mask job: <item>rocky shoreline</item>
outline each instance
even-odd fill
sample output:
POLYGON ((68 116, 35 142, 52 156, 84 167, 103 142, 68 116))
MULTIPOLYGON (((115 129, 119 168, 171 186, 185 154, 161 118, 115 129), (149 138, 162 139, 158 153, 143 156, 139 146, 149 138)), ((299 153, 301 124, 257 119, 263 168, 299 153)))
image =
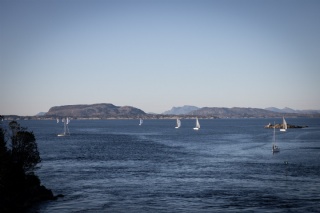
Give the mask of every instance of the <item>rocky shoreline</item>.
MULTIPOLYGON (((283 128, 283 124, 274 124, 274 125, 270 123, 263 128, 274 128, 279 129, 283 128)), ((287 128, 289 129, 290 128, 306 128, 309 126, 301 126, 289 124, 287 124, 287 128)))
POLYGON ((19 123, 15 121, 11 121, 8 125, 7 130, 3 128, 3 124, 0 125, 0 212, 4 213, 19 212, 30 212, 29 210, 35 205, 44 201, 55 200, 64 195, 54 195, 52 191, 41 184, 39 177, 35 173, 37 164, 41 162, 41 160, 35 137, 32 131, 27 131, 26 127, 21 127, 19 123))
POLYGON ((61 197, 65 197, 62 194, 56 195, 53 194, 52 190, 46 188, 45 186, 41 185, 39 178, 35 175, 26 175, 24 183, 19 188, 15 187, 15 189, 10 189, 15 192, 13 197, 10 193, 5 196, 0 203, 0 208, 1 212, 30 212, 34 206, 42 202, 46 201, 50 201, 56 200, 61 197))

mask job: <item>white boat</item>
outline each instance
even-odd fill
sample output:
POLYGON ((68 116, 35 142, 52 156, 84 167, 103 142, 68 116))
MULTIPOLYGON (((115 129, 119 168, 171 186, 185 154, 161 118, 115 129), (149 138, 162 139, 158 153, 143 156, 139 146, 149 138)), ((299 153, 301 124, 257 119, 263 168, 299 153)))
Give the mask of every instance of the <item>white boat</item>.
POLYGON ((143 121, 140 117, 140 121, 139 125, 141 126, 143 123, 143 121))
POLYGON ((282 129, 281 127, 280 131, 285 132, 287 129, 287 124, 285 119, 283 116, 283 120, 282 129))
POLYGON ((181 123, 180 119, 177 119, 177 126, 174 128, 177 128, 175 129, 180 128, 181 124, 181 123))
POLYGON ((59 123, 59 118, 57 118, 57 123, 59 123))
POLYGON ((276 142, 275 129, 275 125, 274 125, 273 140, 272 151, 273 153, 277 153, 280 152, 280 148, 275 144, 276 142))
POLYGON ((198 118, 196 118, 196 126, 192 129, 196 130, 199 130, 200 128, 200 124, 198 118))
POLYGON ((62 121, 64 124, 64 132, 60 134, 58 134, 59 137, 64 136, 70 136, 69 128, 68 127, 69 122, 70 124, 70 119, 68 118, 64 119, 62 119, 62 121))

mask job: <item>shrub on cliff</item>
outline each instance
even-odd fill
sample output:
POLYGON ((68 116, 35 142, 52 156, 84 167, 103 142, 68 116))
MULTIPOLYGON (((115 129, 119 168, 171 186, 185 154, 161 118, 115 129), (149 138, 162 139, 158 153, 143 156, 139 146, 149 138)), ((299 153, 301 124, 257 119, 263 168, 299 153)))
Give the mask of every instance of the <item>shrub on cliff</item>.
POLYGON ((43 200, 54 199, 52 192, 41 185, 39 178, 34 173, 36 166, 41 160, 37 147, 36 139, 33 132, 26 131, 26 128, 22 128, 16 121, 13 121, 8 124, 12 133, 10 138, 4 128, 0 127, 0 212, 21 212, 34 203, 43 200))

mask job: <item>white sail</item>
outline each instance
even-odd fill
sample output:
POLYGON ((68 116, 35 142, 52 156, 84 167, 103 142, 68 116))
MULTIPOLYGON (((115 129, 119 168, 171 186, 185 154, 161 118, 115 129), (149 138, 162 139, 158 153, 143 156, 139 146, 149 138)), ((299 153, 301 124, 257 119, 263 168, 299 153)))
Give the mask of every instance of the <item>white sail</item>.
POLYGON ((200 124, 198 118, 196 118, 196 127, 192 129, 196 130, 199 130, 200 128, 200 124))
POLYGON ((140 117, 140 121, 139 125, 142 125, 143 121, 140 117))
POLYGON ((59 118, 57 118, 57 123, 59 123, 59 118))
POLYGON ((177 126, 174 128, 180 128, 181 124, 181 123, 180 119, 177 119, 177 126))
POLYGON ((62 121, 64 124, 64 132, 60 134, 57 135, 60 136, 69 136, 70 134, 69 130, 68 125, 70 121, 69 118, 64 119, 63 117, 62 121))
POLYGON ((287 129, 287 124, 285 119, 283 116, 283 126, 281 127, 284 127, 279 130, 285 132, 287 129))

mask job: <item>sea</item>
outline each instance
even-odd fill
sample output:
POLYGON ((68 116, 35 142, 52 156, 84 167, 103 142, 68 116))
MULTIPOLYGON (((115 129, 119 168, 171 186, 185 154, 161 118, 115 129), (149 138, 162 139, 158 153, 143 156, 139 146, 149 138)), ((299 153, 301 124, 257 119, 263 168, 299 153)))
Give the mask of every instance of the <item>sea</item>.
POLYGON ((70 136, 57 137, 63 130, 63 124, 52 120, 38 120, 18 121, 21 125, 34 132, 42 161, 36 171, 43 185, 52 190, 55 195, 60 194, 65 196, 54 201, 46 201, 36 206, 32 211, 41 213, 88 212, 184 212, 320 212, 320 119, 312 118, 286 118, 288 124, 309 126, 301 129, 289 129, 285 133, 276 128, 275 143, 281 148, 279 153, 272 153, 273 129, 263 128, 269 123, 282 123, 282 118, 267 118, 263 119, 199 119, 201 127, 198 131, 193 130, 195 119, 183 119, 181 128, 176 129, 176 120, 145 120, 139 127, 139 120, 72 120, 69 124, 70 136))

